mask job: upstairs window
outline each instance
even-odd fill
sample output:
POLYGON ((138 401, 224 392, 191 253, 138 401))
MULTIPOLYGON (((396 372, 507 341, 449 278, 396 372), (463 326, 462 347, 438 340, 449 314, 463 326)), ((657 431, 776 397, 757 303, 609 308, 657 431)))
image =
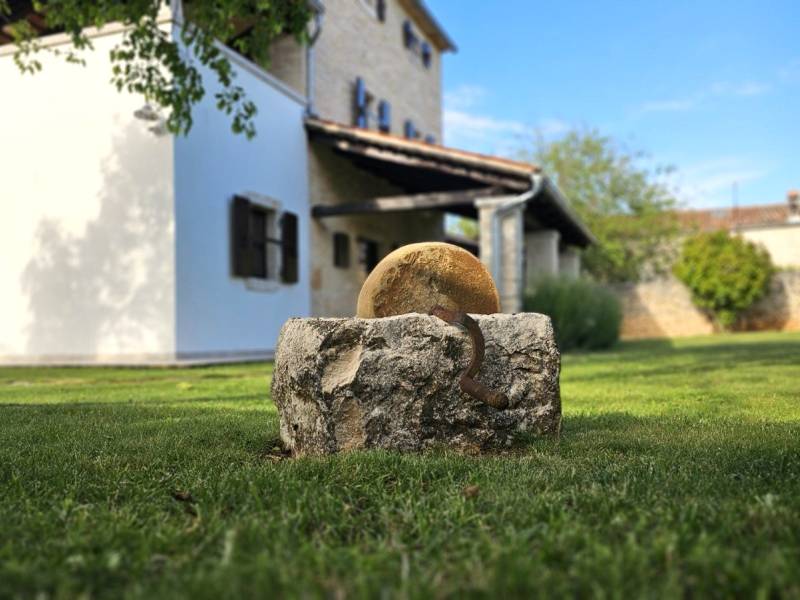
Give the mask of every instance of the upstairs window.
POLYGON ((386 4, 385 0, 355 0, 358 2, 373 16, 380 22, 385 22, 386 14, 386 4))
POLYGON ((350 264, 350 239, 347 233, 338 232, 333 234, 333 248, 334 250, 333 263, 335 267, 344 268, 349 268, 350 264))
POLYGON ((388 101, 383 100, 378 103, 378 126, 379 130, 388 133, 391 129, 391 107, 388 101))
POLYGON ((403 24, 403 34, 404 46, 410 50, 416 51, 419 41, 417 35, 414 30, 413 26, 409 20, 405 20, 403 24))
POLYGON ((355 82, 354 97, 354 109, 355 117, 354 119, 356 127, 367 128, 369 123, 369 109, 370 97, 367 91, 365 83, 361 77, 357 77, 355 82))
POLYGON ((421 52, 423 65, 427 68, 429 68, 431 64, 432 57, 432 53, 431 46, 426 42, 422 42, 421 52))
POLYGON ((415 139, 419 137, 419 133, 417 130, 412 120, 406 120, 404 124, 404 136, 409 139, 415 139))
POLYGON ((238 195, 233 198, 231 221, 231 241, 232 271, 234 277, 290 283, 296 283, 298 279, 298 218, 294 213, 284 212, 279 215, 276 209, 238 195))

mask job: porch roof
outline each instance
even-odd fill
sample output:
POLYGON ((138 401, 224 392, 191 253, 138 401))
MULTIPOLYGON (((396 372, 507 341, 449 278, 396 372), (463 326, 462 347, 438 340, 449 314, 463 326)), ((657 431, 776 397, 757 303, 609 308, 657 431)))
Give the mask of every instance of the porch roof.
POLYGON ((441 210, 477 219, 476 199, 522 193, 531 188, 533 175, 542 175, 544 179, 540 192, 526 205, 526 222, 534 221, 542 226, 559 230, 565 243, 585 247, 595 242, 595 238, 570 208, 568 202, 555 184, 544 176, 537 165, 447 147, 316 118, 307 118, 306 127, 311 142, 329 145, 337 153, 347 157, 355 166, 387 180, 402 189, 407 195, 378 198, 356 204, 314 206, 312 210, 315 217, 423 210, 441 210))

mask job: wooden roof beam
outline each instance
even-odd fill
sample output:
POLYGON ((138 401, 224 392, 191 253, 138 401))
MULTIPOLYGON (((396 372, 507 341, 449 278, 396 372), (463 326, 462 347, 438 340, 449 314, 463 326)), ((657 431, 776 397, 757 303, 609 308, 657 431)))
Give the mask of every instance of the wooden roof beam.
POLYGON ((329 205, 316 205, 312 207, 312 217, 319 218, 360 214, 374 214, 426 210, 444 210, 455 207, 473 206, 476 199, 488 197, 502 193, 502 189, 495 186, 465 190, 380 197, 361 203, 329 205))
POLYGON ((530 184, 528 179, 505 177, 458 165, 419 156, 412 156, 387 149, 363 144, 354 143, 347 140, 338 139, 331 142, 334 148, 342 152, 409 167, 438 171, 453 176, 469 179, 490 186, 496 186, 512 190, 522 191, 529 188, 530 184))

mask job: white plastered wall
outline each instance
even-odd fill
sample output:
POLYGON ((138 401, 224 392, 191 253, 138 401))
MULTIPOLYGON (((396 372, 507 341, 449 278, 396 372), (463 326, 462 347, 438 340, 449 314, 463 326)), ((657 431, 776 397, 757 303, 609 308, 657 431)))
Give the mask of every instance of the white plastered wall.
POLYGON ((275 347, 280 328, 285 320, 294 316, 308 316, 311 310, 310 279, 309 208, 307 144, 303 121, 305 99, 288 89, 256 66, 228 52, 237 73, 235 83, 243 87, 259 109, 255 121, 257 136, 251 140, 231 132, 231 117, 219 112, 214 103, 215 77, 205 69, 201 69, 207 87, 205 99, 193 108, 194 125, 188 136, 175 138, 176 229, 177 356, 186 359, 255 358, 269 356, 275 347), (299 281, 294 284, 259 285, 231 275, 230 203, 236 193, 260 199, 281 211, 288 210, 299 216, 299 281))
MULTIPOLYGON (((136 362, 170 357, 174 350, 174 249, 172 137, 147 130, 154 124, 134 118, 134 112, 144 104, 140 97, 118 92, 110 83, 109 49, 118 42, 121 34, 111 28, 92 38, 96 51, 85 53, 86 66, 71 64, 49 53, 41 53, 42 71, 32 76, 19 73, 7 46, 0 50, 0 113, 3 117, 0 171, 0 363, 79 362, 136 362)), ((62 43, 63 35, 44 39, 48 43, 62 43)))

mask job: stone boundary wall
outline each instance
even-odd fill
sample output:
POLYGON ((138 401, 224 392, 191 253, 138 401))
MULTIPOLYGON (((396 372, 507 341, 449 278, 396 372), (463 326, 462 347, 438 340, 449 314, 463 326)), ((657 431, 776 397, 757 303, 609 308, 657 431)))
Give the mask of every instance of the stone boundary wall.
MULTIPOLYGON (((709 318, 693 304, 688 289, 675 278, 670 277, 643 283, 614 285, 611 289, 621 301, 623 310, 621 333, 622 339, 632 339, 693 336, 714 333, 715 329, 709 318)), ((751 308, 746 314, 738 330, 800 330, 800 270, 779 271, 773 278, 768 295, 751 308)))

